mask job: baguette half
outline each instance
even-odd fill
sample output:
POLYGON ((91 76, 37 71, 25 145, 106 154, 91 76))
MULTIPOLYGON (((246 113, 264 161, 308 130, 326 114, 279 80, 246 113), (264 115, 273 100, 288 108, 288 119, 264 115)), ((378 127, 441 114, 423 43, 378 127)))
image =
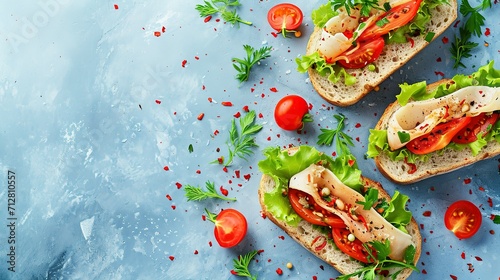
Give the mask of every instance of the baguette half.
MULTIPOLYGON (((423 35, 412 38, 414 42, 401 44, 400 43, 386 44, 380 57, 373 63, 376 67, 375 71, 371 71, 366 67, 359 69, 346 69, 347 72, 357 78, 357 82, 353 85, 345 85, 343 80, 333 83, 329 81, 327 75, 323 76, 313 68, 308 69, 309 77, 314 88, 326 101, 337 106, 345 107, 356 103, 411 59, 429 44, 425 39, 423 35)), ((457 17, 457 0, 449 0, 449 5, 440 5, 431 10, 431 20, 428 24, 427 28, 427 32, 432 32, 436 35, 432 39, 436 38, 441 34, 454 22, 457 17)), ((314 53, 321 38, 322 29, 316 26, 309 39, 306 50, 306 55, 314 53)))
MULTIPOLYGON (((418 160, 415 164, 416 170, 409 174, 410 166, 402 161, 392 161, 387 154, 381 153, 373 159, 379 171, 385 176, 394 182, 402 184, 407 184, 414 183, 432 176, 447 173, 472 164, 481 160, 488 159, 500 154, 500 143, 495 141, 491 141, 484 147, 481 150, 477 155, 473 155, 472 151, 467 148, 460 151, 451 149, 447 149, 443 155, 437 152, 430 153, 428 159, 424 162, 418 160)), ((396 110, 401 107, 397 101, 390 104, 384 112, 375 127, 376 130, 385 130, 389 120, 396 110)), ((451 80, 444 79, 427 85, 427 92, 431 92, 441 84, 445 84, 451 80)))
MULTIPOLYGON (((264 195, 273 191, 276 186, 274 180, 271 176, 264 174, 261 179, 258 191, 259 201, 261 205, 262 211, 265 216, 306 249, 316 256, 330 265, 343 274, 348 274, 353 273, 361 269, 363 265, 338 249, 335 245, 329 242, 322 250, 316 251, 313 247, 314 239, 321 235, 325 236, 325 233, 321 231, 316 227, 304 220, 300 221, 297 227, 289 225, 285 222, 277 219, 269 212, 267 207, 264 202, 264 195)), ((418 225, 413 217, 410 224, 406 228, 411 236, 416 249, 414 263, 416 264, 420 256, 422 240, 418 225)), ((389 194, 382 188, 381 184, 363 176, 362 179, 363 183, 366 188, 371 187, 378 189, 380 197, 390 200, 389 194)), ((406 279, 413 271, 408 268, 400 272, 396 279, 406 279)), ((289 152, 293 153, 293 147, 292 150, 289 152)))

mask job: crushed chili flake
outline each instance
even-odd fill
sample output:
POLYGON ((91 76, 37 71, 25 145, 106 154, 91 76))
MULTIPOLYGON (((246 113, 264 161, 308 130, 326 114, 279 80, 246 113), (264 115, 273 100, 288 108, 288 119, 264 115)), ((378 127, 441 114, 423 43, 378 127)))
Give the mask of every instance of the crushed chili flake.
POLYGON ((234 171, 235 173, 236 178, 240 178, 240 170, 236 170, 234 171))
POLYGON ((209 97, 208 96, 208 100, 211 104, 213 102, 213 98, 209 97))
POLYGON ((206 23, 210 21, 212 18, 211 14, 210 16, 209 14, 208 16, 204 18, 204 22, 206 23))
POLYGON ((195 250, 194 253, 196 255, 199 253, 198 250, 195 250))
POLYGON ((204 117, 204 113, 200 113, 197 117, 197 119, 201 121, 204 117))
POLYGON ((244 106, 243 106, 242 110, 245 112, 249 112, 249 107, 250 106, 246 105, 244 106))
POLYGON ((481 186, 479 187, 479 191, 480 191, 484 192, 485 190, 485 188, 481 186))
POLYGON ((175 183, 178 190, 179 189, 182 187, 182 184, 178 182, 175 183))
POLYGON ((157 31, 155 31, 154 34, 154 36, 159 37, 161 36, 161 32, 157 31))
POLYGON ((276 92, 274 93, 278 92, 277 88, 273 87, 271 88, 270 89, 271 92, 276 92))
POLYGON ((439 71, 435 71, 435 75, 438 75, 444 77, 445 75, 443 72, 439 71))
POLYGON ((232 270, 230 271, 232 275, 238 275, 238 273, 234 270, 232 270))
POLYGON ((222 170, 227 173, 228 171, 228 169, 225 165, 222 170))
POLYGON ((249 179, 250 181, 251 175, 249 174, 245 174, 244 177, 244 179, 248 181, 249 179))
POLYGON ((491 197, 488 197, 488 205, 491 207, 493 207, 493 201, 491 197))
POLYGON ((166 32, 166 27, 164 26, 162 26, 162 31, 161 29, 162 33, 164 33, 166 32))
POLYGON ((284 240, 286 238, 282 235, 278 237, 279 239, 284 240))
POLYGON ((349 161, 348 159, 348 164, 351 168, 355 163, 355 160, 350 159, 349 161))
POLYGON ((206 221, 206 216, 204 215, 202 215, 202 220, 205 221, 206 221))
POLYGON ((233 106, 232 102, 226 101, 224 101, 220 103, 224 106, 229 106, 227 107, 233 106))
POLYGON ((210 242, 208 243, 211 248, 212 246, 212 241, 208 241, 210 242))
POLYGON ((485 37, 486 36, 492 35, 491 34, 490 28, 486 28, 485 32, 484 33, 485 37))
POLYGON ((214 136, 215 136, 219 134, 219 131, 217 129, 213 132, 214 136))
POLYGON ((451 279, 456 280, 458 279, 458 277, 454 275, 452 275, 450 274, 451 279))
POLYGON ((355 128, 360 128, 361 126, 361 124, 360 123, 356 123, 355 128))
POLYGON ((464 184, 470 184, 472 180, 471 178, 468 178, 464 179, 464 184))
POLYGON ((183 68, 186 66, 187 62, 187 60, 183 60, 181 64, 183 68))
POLYGON ((460 22, 460 20, 459 20, 455 22, 454 27, 456 28, 460 22))
POLYGON ((119 6, 116 4, 114 4, 114 9, 117 10, 119 9, 119 6))
POLYGON ((278 35, 276 32, 271 32, 271 35, 276 38, 278 35))
POLYGON ((169 171, 169 167, 168 166, 164 166, 163 168, 165 171, 169 171))
POLYGON ((259 113, 258 116, 259 118, 263 118, 263 114, 261 113, 259 113))
POLYGON ((475 259, 478 261, 482 261, 482 258, 478 256, 475 256, 475 259))
POLYGON ((407 38, 410 43, 412 49, 414 46, 414 40, 410 37, 407 38))
POLYGON ((282 275, 283 273, 282 269, 281 268, 277 268, 276 271, 276 272, 278 275, 282 275))
POLYGON ((226 189, 222 186, 220 186, 220 190, 223 195, 226 196, 228 195, 228 190, 226 189))
POLYGON ((201 170, 197 169, 199 170, 196 170, 197 175, 198 174, 201 174, 201 170))
POLYGON ((174 210, 176 210, 176 205, 172 205, 171 208, 174 210))
POLYGON ((156 105, 157 104, 161 104, 161 100, 157 100, 159 99, 155 100, 156 105))
POLYGON ((430 217, 432 213, 433 212, 426 210, 428 211, 424 211, 423 214, 424 217, 430 217))
POLYGON ((436 60, 436 62, 442 62, 442 58, 440 57, 439 56, 436 60))
POLYGON ((443 44, 447 44, 449 41, 448 37, 444 36, 442 39, 443 44))
POLYGON ((239 112, 238 112, 232 116, 236 117, 234 118, 240 118, 241 117, 241 113, 239 112))
POLYGON ((168 194, 167 193, 166 198, 171 201, 172 199, 172 197, 168 194))
POLYGON ((175 257, 171 255, 170 257, 169 255, 169 258, 172 262, 175 258, 175 257))
POLYGON ((421 273, 423 274, 427 274, 427 271, 424 269, 422 269, 421 273))
POLYGON ((464 259, 465 259, 466 255, 465 256, 465 252, 462 252, 461 254, 461 258, 464 259))

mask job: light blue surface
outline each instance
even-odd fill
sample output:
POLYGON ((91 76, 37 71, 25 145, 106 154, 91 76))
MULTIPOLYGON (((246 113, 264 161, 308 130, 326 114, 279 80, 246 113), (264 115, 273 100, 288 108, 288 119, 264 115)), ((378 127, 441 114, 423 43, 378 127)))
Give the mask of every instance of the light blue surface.
MULTIPOLYGON (((1 245, 0 279, 238 279, 231 275, 232 259, 253 249, 263 250, 249 269, 263 279, 329 279, 338 276, 337 272, 305 250, 260 214, 257 192, 260 176, 257 163, 262 157, 260 150, 271 145, 315 144, 321 127, 336 126, 333 114, 343 113, 348 118, 346 132, 356 140, 353 151, 365 176, 380 181, 391 194, 396 189, 412 197, 409 206, 422 228, 423 246, 418 268, 427 274, 412 274, 411 279, 450 279, 450 274, 462 279, 499 279, 500 226, 489 220, 490 214, 500 214, 499 156, 454 172, 407 186, 393 185, 377 171, 371 159, 365 160, 368 131, 398 92, 398 83, 440 80, 439 71, 449 78, 456 73, 470 73, 493 58, 500 69, 498 4, 484 13, 491 35, 473 39, 481 44, 471 58, 463 60, 468 68, 452 69, 449 48, 458 28, 451 28, 381 85, 379 89, 352 107, 340 108, 329 105, 315 93, 306 75, 297 72, 294 59, 305 51, 308 36, 313 29, 309 13, 322 2, 294 1, 305 13, 301 38, 274 37, 265 17, 274 1, 243 1, 237 13, 254 24, 235 27, 214 18, 206 24, 193 7, 203 1, 100 1, 22 0, 12 4, 0 3, 0 167, 2 180, 0 193, 1 245), (227 154, 228 130, 234 115, 246 105, 260 115, 256 121, 264 127, 256 138, 259 147, 248 161, 238 159, 225 171, 211 161, 227 154), (248 218, 248 233, 244 241, 232 250, 218 247, 213 235, 213 223, 201 220, 205 208, 215 212, 228 207, 239 209, 248 218), (448 204, 459 199, 467 199, 481 206, 483 223, 479 233, 470 239, 460 241, 444 228, 442 218, 448 204), (274 106, 282 96, 294 93, 302 94, 311 104, 315 122, 307 125, 304 133, 286 132, 276 126, 272 114, 274 106), (249 81, 239 85, 230 58, 244 56, 243 44, 259 48, 264 45, 273 46, 272 56, 254 67, 249 81), (183 190, 184 185, 202 186, 209 180, 229 190, 229 196, 238 198, 234 203, 217 201, 187 202, 183 190), (8 217, 15 218, 15 272, 8 271, 9 237, 8 217), (8 171, 16 173, 15 215, 8 215, 8 171), (222 106, 221 101, 232 101, 233 107, 222 106), (291 271, 285 267, 289 261, 295 266, 291 271), (282 277, 275 274, 278 267, 284 271, 282 277), (431 217, 423 217, 423 211, 431 211, 431 217), (201 122, 196 118, 201 112, 205 114, 201 122)), ((322 147, 329 155, 334 149, 322 147)))

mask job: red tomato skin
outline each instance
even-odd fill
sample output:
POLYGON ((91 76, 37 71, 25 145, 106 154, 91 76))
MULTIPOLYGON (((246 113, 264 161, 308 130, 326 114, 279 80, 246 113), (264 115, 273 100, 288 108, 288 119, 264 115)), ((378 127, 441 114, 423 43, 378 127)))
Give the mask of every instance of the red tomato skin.
POLYGON ((297 130, 302 128, 304 124, 303 119, 307 115, 309 110, 308 105, 305 99, 300 96, 296 95, 288 95, 279 100, 275 108, 274 117, 276 122, 279 127, 285 130, 297 130))
POLYGON ((454 136, 471 121, 471 117, 466 116, 461 118, 451 120, 445 123, 438 124, 430 133, 421 136, 417 138, 412 140, 406 144, 406 148, 415 154, 422 155, 430 153, 441 149, 447 146, 451 141, 454 136))
MULTIPOLYGON (((368 253, 364 249, 360 240, 356 238, 353 242, 346 240, 348 239, 343 236, 347 236, 350 232, 347 228, 333 228, 332 231, 334 242, 341 251, 353 258, 361 262, 366 263, 372 263, 368 258, 368 253)), ((375 255, 375 251, 371 253, 375 255)))
POLYGON ((460 144, 465 144, 473 142, 477 140, 477 135, 481 133, 484 137, 488 133, 490 128, 496 123, 499 117, 499 113, 485 114, 487 113, 482 113, 472 118, 470 123, 456 134, 451 141, 460 144))
POLYGON ((409 23, 416 15, 421 4, 422 0, 414 0, 402 4, 392 8, 387 12, 380 17, 379 20, 386 18, 389 22, 380 27, 378 25, 374 24, 369 27, 362 33, 358 39, 358 41, 369 41, 374 38, 382 36, 397 28, 401 27, 409 23))
MULTIPOLYGON (((303 219, 312 224, 323 226, 339 227, 344 228, 345 224, 341 218, 333 214, 329 215, 327 213, 323 213, 325 217, 320 217, 314 214, 314 211, 321 212, 321 208, 318 206, 313 209, 308 209, 303 207, 303 206, 299 201, 300 197, 305 197, 310 196, 301 191, 293 189, 289 189, 288 194, 290 203, 295 212, 303 219)), ((313 198, 309 198, 310 203, 313 203, 313 198)))
POLYGON ((469 201, 465 200, 460 200, 451 204, 446 211, 444 217, 444 221, 446 228, 453 232, 457 238, 462 239, 466 239, 471 237, 476 234, 480 227, 482 222, 482 217, 481 213, 479 209, 476 205, 469 201))
POLYGON ((244 238, 246 234, 247 230, 247 222, 245 216, 240 212, 234 209, 223 209, 217 216, 215 223, 214 234, 216 239, 218 243, 221 247, 228 248, 233 247, 239 244, 244 238))
POLYGON ((352 69, 358 69, 362 68, 378 59, 378 58, 382 52, 385 45, 385 41, 382 37, 378 37, 369 42, 363 43, 357 43, 361 46, 352 53, 346 56, 346 60, 339 60, 338 62, 342 67, 352 69))
POLYGON ((267 17, 268 21, 272 28, 278 31, 282 31, 283 29, 288 30, 297 30, 302 23, 303 19, 303 13, 301 9, 297 6, 290 3, 282 3, 274 6, 268 11, 267 17))

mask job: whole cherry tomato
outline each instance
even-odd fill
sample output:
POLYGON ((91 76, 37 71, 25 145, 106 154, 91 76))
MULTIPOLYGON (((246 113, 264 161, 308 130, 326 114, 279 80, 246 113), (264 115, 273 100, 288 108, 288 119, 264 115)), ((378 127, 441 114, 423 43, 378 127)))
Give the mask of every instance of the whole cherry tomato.
POLYGON ((282 98, 276 105, 274 113, 274 117, 276 122, 279 127, 285 130, 298 130, 303 128, 305 122, 310 122, 313 120, 311 115, 309 113, 309 108, 308 104, 305 99, 300 96, 296 95, 289 95, 282 98))

